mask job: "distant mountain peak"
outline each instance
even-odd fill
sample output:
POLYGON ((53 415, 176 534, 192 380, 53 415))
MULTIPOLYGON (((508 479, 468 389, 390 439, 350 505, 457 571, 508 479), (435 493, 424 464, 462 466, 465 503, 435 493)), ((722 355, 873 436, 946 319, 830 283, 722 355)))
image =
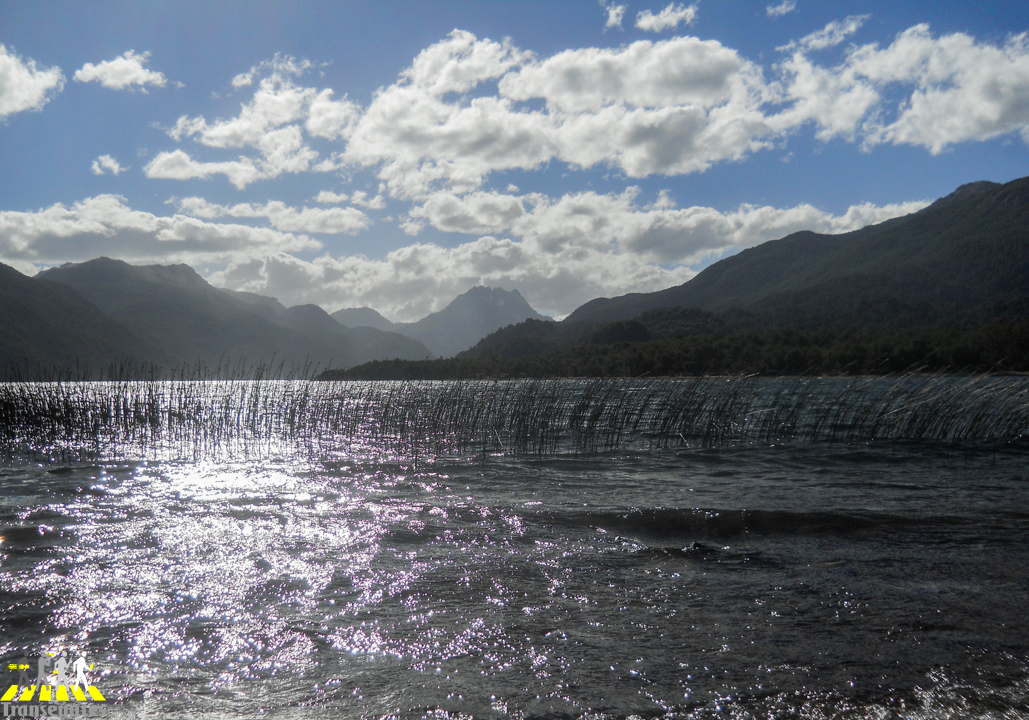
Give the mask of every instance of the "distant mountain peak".
POLYGON ((187 264, 159 265, 134 265, 124 261, 103 256, 80 263, 66 263, 57 268, 51 268, 40 273, 38 277, 51 278, 89 277, 92 282, 124 282, 129 279, 195 288, 208 288, 208 282, 187 264))
POLYGON ((439 312, 446 312, 448 308, 466 306, 503 308, 512 305, 516 307, 521 311, 530 313, 533 317, 538 315, 516 289, 510 291, 499 288, 494 288, 482 285, 473 287, 453 300, 449 305, 439 312))
POLYGON ((475 286, 458 296, 442 310, 423 319, 420 323, 427 321, 434 316, 465 316, 470 315, 488 324, 509 320, 504 324, 511 324, 528 319, 548 319, 534 310, 517 290, 507 290, 485 286, 475 286))
POLYGON ((384 331, 393 331, 395 326, 392 322, 370 307, 359 307, 357 308, 347 308, 331 313, 331 317, 343 326, 351 328, 362 327, 370 327, 384 331))
MULTIPOLYGON (((392 326, 395 331, 421 341, 435 354, 442 357, 448 357, 473 346, 482 338, 500 328, 519 323, 527 319, 552 320, 535 311, 518 291, 478 285, 459 295, 444 308, 412 323, 398 323, 392 326)), ((344 324, 355 322, 369 323, 377 313, 368 308, 340 310, 332 316, 344 324)))

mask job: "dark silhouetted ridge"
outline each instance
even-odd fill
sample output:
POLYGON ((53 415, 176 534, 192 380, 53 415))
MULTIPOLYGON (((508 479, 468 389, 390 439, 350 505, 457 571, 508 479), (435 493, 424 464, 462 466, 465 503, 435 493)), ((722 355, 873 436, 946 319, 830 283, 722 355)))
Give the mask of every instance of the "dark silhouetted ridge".
POLYGON ((711 311, 739 308, 774 312, 788 321, 791 314, 811 320, 812 313, 828 315, 867 300, 889 298, 908 304, 924 303, 962 308, 1008 300, 1024 294, 1029 269, 1029 179, 1022 178, 1003 185, 989 182, 970 183, 916 213, 841 235, 801 232, 745 250, 711 265, 687 283, 663 291, 594 300, 578 308, 566 320, 604 323, 632 318, 648 310, 664 307, 694 307, 711 311))
POLYGON ((151 349, 150 357, 157 357, 170 365, 204 363, 212 367, 242 359, 290 368, 311 367, 344 367, 376 359, 423 359, 431 355, 421 343, 396 334, 370 330, 355 334, 337 323, 323 310, 314 304, 285 309, 277 300, 249 293, 237 293, 214 288, 187 265, 134 266, 118 260, 101 258, 84 263, 67 265, 41 272, 39 278, 71 288, 112 320, 119 323, 151 349))

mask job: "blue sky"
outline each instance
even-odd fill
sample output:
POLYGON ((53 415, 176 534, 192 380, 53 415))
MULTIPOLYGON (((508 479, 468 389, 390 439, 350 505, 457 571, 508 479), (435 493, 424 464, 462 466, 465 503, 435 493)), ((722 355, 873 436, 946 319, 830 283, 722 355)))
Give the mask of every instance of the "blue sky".
POLYGON ((691 3, 582 0, 578 2, 296 2, 0 3, 0 178, 0 260, 30 274, 52 265, 106 255, 135 263, 189 263, 216 285, 274 295, 289 305, 314 301, 327 309, 368 305, 396 320, 415 320, 477 284, 517 289, 539 310, 560 317, 591 298, 679 285, 716 259, 803 228, 835 234, 916 210, 966 182, 983 179, 1003 182, 1029 174, 1029 2, 848 2, 709 0, 691 3))

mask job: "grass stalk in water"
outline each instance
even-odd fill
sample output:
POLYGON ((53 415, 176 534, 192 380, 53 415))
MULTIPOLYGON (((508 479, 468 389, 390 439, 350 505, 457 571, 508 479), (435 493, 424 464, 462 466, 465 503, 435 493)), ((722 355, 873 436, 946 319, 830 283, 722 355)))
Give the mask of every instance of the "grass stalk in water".
POLYGON ((101 382, 16 382, 0 384, 0 451, 10 454, 90 456, 184 457, 384 453, 407 457, 507 453, 541 455, 568 453, 580 456, 619 449, 719 447, 827 442, 927 441, 1004 443, 1024 439, 1029 433, 1029 380, 991 376, 905 376, 868 378, 699 378, 676 380, 551 380, 392 382, 273 380, 256 371, 245 379, 120 380, 101 382))

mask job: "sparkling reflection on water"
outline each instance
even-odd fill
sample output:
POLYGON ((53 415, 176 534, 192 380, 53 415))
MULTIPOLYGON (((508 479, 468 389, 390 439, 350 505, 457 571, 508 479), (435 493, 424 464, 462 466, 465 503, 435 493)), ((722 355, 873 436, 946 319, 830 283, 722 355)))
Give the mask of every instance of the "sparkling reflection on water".
POLYGON ((10 459, 0 466, 0 638, 4 658, 63 646, 86 652, 104 674, 98 680, 118 717, 478 717, 1025 717, 1029 696, 1029 554, 1029 448, 894 442, 686 450, 640 449, 575 456, 518 457, 497 452, 461 458, 296 453, 250 459, 42 462, 10 459))

